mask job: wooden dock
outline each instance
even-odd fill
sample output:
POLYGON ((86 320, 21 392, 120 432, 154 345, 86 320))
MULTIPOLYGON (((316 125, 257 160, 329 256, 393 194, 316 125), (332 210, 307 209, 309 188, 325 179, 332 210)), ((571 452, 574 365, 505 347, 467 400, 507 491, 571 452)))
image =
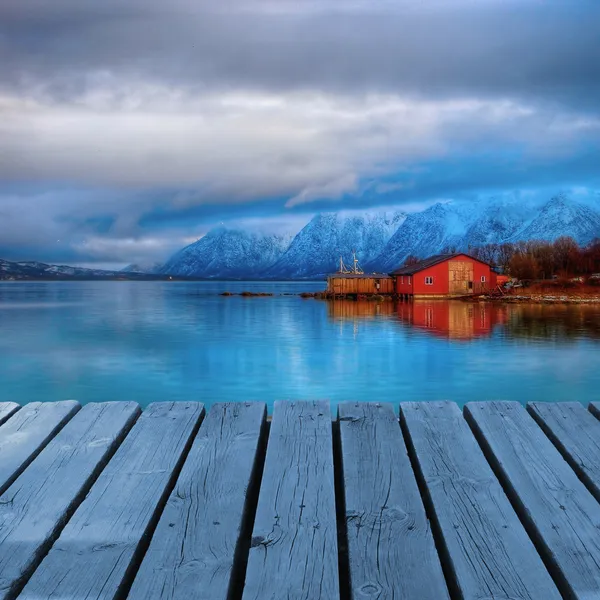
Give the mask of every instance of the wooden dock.
POLYGON ((0 599, 269 600, 379 600, 600 599, 600 404, 554 403, 481 402, 467 404, 463 412, 453 403, 342 403, 334 420, 327 402, 277 402, 270 422, 262 403, 219 403, 206 412, 200 402, 153 403, 143 411, 130 401, 81 405, 71 402, 0 405, 0 599))

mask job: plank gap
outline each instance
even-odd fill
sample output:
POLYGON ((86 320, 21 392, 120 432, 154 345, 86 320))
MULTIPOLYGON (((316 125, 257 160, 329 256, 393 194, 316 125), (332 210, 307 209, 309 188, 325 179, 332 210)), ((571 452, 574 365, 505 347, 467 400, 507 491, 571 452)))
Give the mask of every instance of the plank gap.
POLYGON ((351 597, 351 580, 348 547, 348 532, 346 518, 346 511, 342 445, 341 440, 339 419, 332 421, 333 451, 334 483, 336 507, 337 532, 338 536, 338 562, 340 593, 340 598, 345 599, 351 597))
POLYGON ((263 475, 268 442, 271 425, 271 421, 265 418, 261 428, 258 448, 255 462, 252 472, 244 506, 241 529, 234 555, 230 585, 227 600, 241 600, 243 593, 252 538, 252 533, 257 509, 259 493, 263 475))
MULTIPOLYGON (((22 454, 18 464, 13 456, 13 460, 9 460, 8 463, 13 465, 14 471, 3 481, 0 480, 0 495, 4 493, 57 435, 77 413, 81 408, 80 403, 73 403, 69 410, 62 414, 60 419, 52 429, 44 431, 46 437, 38 441, 33 439, 33 436, 39 436, 41 430, 35 431, 31 431, 31 425, 35 425, 35 423, 18 423, 18 427, 19 433, 23 432, 27 432, 27 446, 30 448, 25 453, 31 453, 27 456, 22 454), (32 448, 31 444, 37 442, 38 445, 32 448)), ((14 418, 7 422, 4 430, 0 430, 0 446, 2 445, 3 439, 3 433, 5 439, 8 429, 13 429, 21 417, 27 419, 26 412, 30 409, 28 404, 16 414, 14 418)), ((45 405, 41 403, 41 409, 36 416, 38 419, 44 419, 46 427, 56 415, 48 415, 40 414, 44 408, 50 406, 53 408, 61 404, 68 405, 69 401, 63 403, 59 402, 45 405)), ((4 468, 0 468, 0 472, 7 468, 6 459, 6 454, 4 454, 4 468)))
POLYGON ((5 422, 22 407, 16 403, 12 402, 2 402, 0 405, 0 426, 5 422))
POLYGON ((401 432, 406 445, 409 459, 416 478, 417 484, 425 510, 425 513, 431 525, 434 542, 440 561, 442 569, 446 582, 451 600, 463 600, 455 573, 451 566, 449 551, 443 537, 442 530, 433 506, 433 501, 427 487, 424 475, 419 463, 416 452, 404 415, 400 409, 399 421, 401 432))
POLYGON ((51 533, 46 540, 36 548, 34 558, 22 572, 20 577, 12 585, 3 598, 7 600, 16 600, 35 571, 48 554, 66 525, 85 498, 100 475, 128 434, 142 413, 139 405, 124 424, 108 448, 105 454, 99 461, 86 479, 80 490, 66 508, 65 511, 57 521, 51 533))
POLYGON ((485 457, 497 478, 523 527, 529 536, 541 559, 561 594, 566 598, 571 598, 570 586, 555 560, 552 558, 553 554, 547 546, 531 521, 527 516, 528 512, 514 487, 504 473, 499 460, 495 455, 478 424, 468 411, 466 405, 463 409, 463 416, 468 424, 485 457))
POLYGON ((145 556, 161 516, 168 500, 175 486, 204 418, 205 412, 203 407, 201 413, 185 446, 161 497, 158 502, 150 520, 133 555, 131 562, 115 595, 114 600, 124 600, 128 596, 138 571, 145 556))
MULTIPOLYGON (((600 502, 600 491, 597 480, 595 483, 592 475, 587 472, 584 463, 589 460, 593 461, 595 456, 597 456, 597 448, 592 448, 592 453, 584 453, 586 455, 582 462, 578 462, 575 456, 567 447, 563 441, 559 436, 560 432, 555 433, 552 429, 549 423, 546 422, 543 415, 538 412, 535 404, 528 403, 526 407, 527 411, 550 441, 569 465, 582 483, 583 483, 594 497, 600 502)), ((582 406, 581 411, 584 417, 589 417, 594 424, 594 421, 582 406)), ((574 440, 564 440, 567 444, 574 440)), ((586 447, 581 447, 581 451, 585 451, 586 447)), ((580 429, 578 433, 582 433, 580 429)))

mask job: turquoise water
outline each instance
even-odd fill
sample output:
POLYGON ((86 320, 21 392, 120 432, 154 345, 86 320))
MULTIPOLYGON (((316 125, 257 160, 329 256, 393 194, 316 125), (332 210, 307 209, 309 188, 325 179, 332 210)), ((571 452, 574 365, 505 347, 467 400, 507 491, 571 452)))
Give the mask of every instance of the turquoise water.
POLYGON ((75 399, 81 401, 134 400, 142 404, 167 400, 199 400, 208 403, 227 400, 261 400, 271 404, 276 399, 314 399, 387 401, 449 399, 459 402, 487 399, 529 401, 600 400, 600 307, 502 306, 448 302, 403 303, 328 302, 283 295, 266 298, 220 297, 219 291, 270 291, 280 294, 323 289, 324 283, 135 282, 0 283, 0 401, 24 402, 75 399))

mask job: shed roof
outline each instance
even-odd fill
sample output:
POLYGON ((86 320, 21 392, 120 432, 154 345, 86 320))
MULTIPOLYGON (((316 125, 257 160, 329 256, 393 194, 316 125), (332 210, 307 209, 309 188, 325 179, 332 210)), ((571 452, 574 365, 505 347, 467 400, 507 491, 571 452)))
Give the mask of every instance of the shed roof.
POLYGON ((454 258, 460 256, 466 256, 471 259, 486 265, 491 266, 486 262, 464 253, 458 252, 459 253, 445 254, 438 254, 410 265, 402 267, 392 272, 392 275, 412 275, 416 273, 440 263, 454 258))
POLYGON ((352 279, 386 279, 392 277, 388 274, 374 273, 354 274, 356 273, 333 273, 328 276, 329 278, 352 279))

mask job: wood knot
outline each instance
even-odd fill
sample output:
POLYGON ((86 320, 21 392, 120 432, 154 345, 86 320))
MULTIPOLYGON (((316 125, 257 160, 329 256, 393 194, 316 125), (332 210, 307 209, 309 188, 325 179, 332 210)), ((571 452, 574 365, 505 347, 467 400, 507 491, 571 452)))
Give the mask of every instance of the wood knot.
POLYGON ((367 597, 374 597, 380 594, 382 590, 381 586, 376 583, 366 583, 361 586, 359 591, 363 595, 367 597))

